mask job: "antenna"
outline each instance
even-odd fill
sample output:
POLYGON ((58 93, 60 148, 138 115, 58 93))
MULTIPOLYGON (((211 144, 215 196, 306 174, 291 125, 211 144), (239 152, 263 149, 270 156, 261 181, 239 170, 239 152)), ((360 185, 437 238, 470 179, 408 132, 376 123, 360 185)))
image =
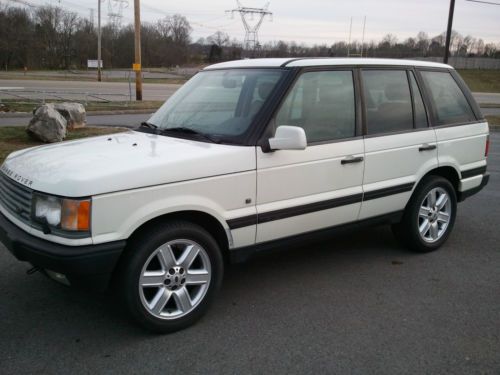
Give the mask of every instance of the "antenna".
POLYGON ((118 28, 121 26, 121 22, 123 17, 123 9, 128 7, 128 0, 108 0, 108 15, 109 23, 114 27, 118 28))
POLYGON ((225 12, 230 14, 233 19, 234 17, 234 13, 239 13, 245 30, 244 48, 247 50, 254 50, 260 47, 258 39, 258 32, 260 28, 265 17, 268 16, 272 22, 272 12, 268 11, 269 3, 270 2, 266 3, 264 7, 260 8, 246 7, 242 6, 239 0, 236 0, 238 7, 231 10, 228 10, 225 12))

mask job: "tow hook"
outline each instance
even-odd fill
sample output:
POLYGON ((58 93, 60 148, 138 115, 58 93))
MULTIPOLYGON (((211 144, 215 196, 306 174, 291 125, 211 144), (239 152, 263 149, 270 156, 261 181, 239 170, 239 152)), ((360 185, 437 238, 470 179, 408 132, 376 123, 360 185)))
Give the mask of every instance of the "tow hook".
POLYGON ((28 275, 31 275, 41 270, 39 269, 41 268, 34 266, 36 267, 33 267, 26 271, 27 276, 28 275))

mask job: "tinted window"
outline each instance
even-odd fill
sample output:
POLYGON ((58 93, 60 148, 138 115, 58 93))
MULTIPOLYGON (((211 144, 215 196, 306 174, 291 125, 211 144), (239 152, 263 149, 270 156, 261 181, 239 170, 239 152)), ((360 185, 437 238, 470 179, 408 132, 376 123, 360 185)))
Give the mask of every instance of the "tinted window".
POLYGON ((352 71, 326 71, 324 72, 307 72, 300 76, 287 96, 275 119, 275 126, 286 125, 293 125, 303 127, 309 142, 314 142, 346 138, 355 136, 355 102, 352 71))
POLYGON ((411 98, 406 71, 374 70, 365 70, 363 73, 363 83, 367 118, 366 118, 368 134, 374 134, 413 129, 413 122, 411 98))
POLYGON ((415 115, 414 113, 415 127, 418 128, 424 128, 428 127, 426 113, 424 105, 421 94, 414 76, 413 72, 409 72, 410 78, 411 87, 413 94, 415 115))
POLYGON ((473 113, 463 93, 449 72, 422 71, 421 74, 430 92, 431 99, 436 111, 436 120, 438 125, 458 123, 473 121, 475 120, 473 113))

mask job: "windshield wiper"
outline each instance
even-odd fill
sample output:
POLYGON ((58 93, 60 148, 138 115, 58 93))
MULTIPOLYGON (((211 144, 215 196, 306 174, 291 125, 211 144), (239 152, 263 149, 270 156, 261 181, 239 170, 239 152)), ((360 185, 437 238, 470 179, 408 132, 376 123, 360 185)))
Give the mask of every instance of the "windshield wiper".
POLYGON ((194 129, 186 127, 173 127, 171 128, 165 128, 161 129, 159 134, 163 134, 171 132, 177 133, 192 134, 203 138, 213 143, 219 143, 222 141, 218 138, 212 136, 202 132, 200 132, 194 129))
POLYGON ((158 126, 152 123, 145 121, 143 122, 141 122, 140 127, 141 128, 157 129, 158 127, 158 126))

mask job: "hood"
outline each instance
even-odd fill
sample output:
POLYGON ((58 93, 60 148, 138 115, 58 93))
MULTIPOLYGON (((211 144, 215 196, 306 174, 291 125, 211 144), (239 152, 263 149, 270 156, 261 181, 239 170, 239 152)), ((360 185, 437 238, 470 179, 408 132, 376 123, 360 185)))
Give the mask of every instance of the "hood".
POLYGON ((216 144, 131 131, 125 133, 121 133, 36 147, 12 153, 2 166, 2 172, 19 182, 41 192, 69 197, 81 197, 117 191, 189 180, 256 169, 255 152, 254 147, 248 147, 216 144))

